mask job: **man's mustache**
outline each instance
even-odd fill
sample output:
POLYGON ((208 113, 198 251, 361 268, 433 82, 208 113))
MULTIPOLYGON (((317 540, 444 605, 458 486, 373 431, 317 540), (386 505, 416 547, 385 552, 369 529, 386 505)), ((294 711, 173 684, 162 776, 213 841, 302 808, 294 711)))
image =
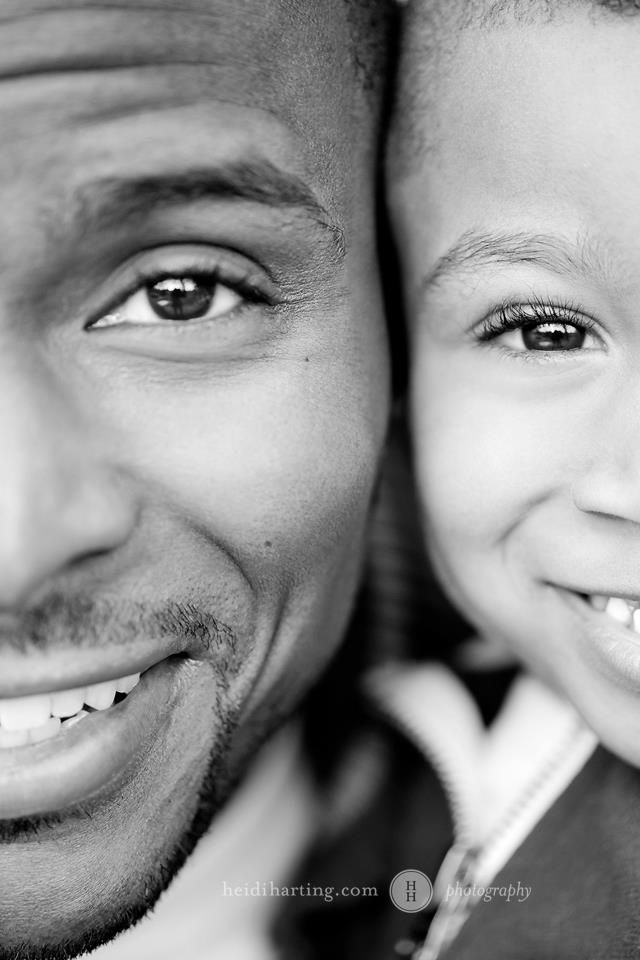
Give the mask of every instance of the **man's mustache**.
POLYGON ((34 651, 47 651, 94 648, 98 646, 120 647, 130 645, 141 637, 164 639, 178 639, 185 649, 197 649, 207 653, 221 647, 233 655, 236 647, 236 638, 232 630, 218 619, 211 611, 193 601, 167 601, 159 604, 122 600, 113 601, 107 598, 71 597, 56 593, 50 595, 36 606, 4 620, 0 617, 0 659, 3 651, 9 649, 25 654, 34 651))

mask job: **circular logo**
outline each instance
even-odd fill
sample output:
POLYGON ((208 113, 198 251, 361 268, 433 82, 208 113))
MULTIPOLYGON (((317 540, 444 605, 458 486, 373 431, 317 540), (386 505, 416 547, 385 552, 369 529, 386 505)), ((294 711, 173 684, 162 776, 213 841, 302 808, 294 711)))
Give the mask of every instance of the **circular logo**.
POLYGON ((396 908, 406 913, 416 913, 426 908, 431 901, 433 894, 433 886, 428 876, 417 870, 410 869, 399 872, 390 883, 389 891, 390 899, 396 908))

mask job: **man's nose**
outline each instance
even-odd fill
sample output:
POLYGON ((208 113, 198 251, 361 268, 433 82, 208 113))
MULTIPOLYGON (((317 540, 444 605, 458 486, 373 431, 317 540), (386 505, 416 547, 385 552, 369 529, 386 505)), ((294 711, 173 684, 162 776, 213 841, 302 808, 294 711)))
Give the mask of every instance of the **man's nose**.
POLYGON ((635 376, 634 381, 626 389, 618 391, 605 407, 599 411, 587 428, 582 443, 584 454, 583 467, 573 483, 572 491, 574 503, 582 511, 640 524, 640 384, 635 376))
POLYGON ((45 366, 30 358, 24 363, 9 362, 6 357, 0 364, 0 611, 18 608, 50 580, 84 559, 113 550, 127 539, 134 522, 133 506, 100 444, 100 427, 91 419, 92 409, 80 410, 69 394, 45 366))

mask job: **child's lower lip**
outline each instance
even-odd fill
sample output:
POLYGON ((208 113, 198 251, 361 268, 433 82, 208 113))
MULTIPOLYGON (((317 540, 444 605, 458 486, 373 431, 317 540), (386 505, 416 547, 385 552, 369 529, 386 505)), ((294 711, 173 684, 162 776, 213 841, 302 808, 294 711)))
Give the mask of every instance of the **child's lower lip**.
POLYGON ((146 752, 150 742, 162 729, 168 706, 177 697, 181 660, 171 657, 145 673, 137 687, 123 702, 108 710, 92 714, 53 739, 33 745, 0 752, 0 820, 57 812, 107 792, 115 780, 120 781, 138 758, 146 752))
POLYGON ((618 684, 636 693, 640 688, 640 635, 631 628, 616 621, 604 611, 596 610, 585 596, 568 590, 563 590, 571 608, 578 616, 580 620, 578 637, 580 646, 591 663, 602 673, 618 684))

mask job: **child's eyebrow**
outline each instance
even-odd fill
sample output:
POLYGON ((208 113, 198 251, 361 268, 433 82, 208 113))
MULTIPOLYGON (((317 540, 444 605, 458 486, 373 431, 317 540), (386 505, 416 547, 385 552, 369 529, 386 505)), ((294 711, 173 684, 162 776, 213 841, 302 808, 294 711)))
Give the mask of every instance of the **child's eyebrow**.
POLYGON ((532 264, 563 276, 568 273, 584 275, 608 283, 612 273, 611 266, 613 258, 602 241, 597 241, 587 235, 579 234, 572 239, 560 234, 492 233, 470 230, 465 232, 447 252, 439 258, 432 270, 422 280, 419 290, 420 296, 424 296, 436 288, 475 272, 480 268, 495 265, 515 265, 532 264))

